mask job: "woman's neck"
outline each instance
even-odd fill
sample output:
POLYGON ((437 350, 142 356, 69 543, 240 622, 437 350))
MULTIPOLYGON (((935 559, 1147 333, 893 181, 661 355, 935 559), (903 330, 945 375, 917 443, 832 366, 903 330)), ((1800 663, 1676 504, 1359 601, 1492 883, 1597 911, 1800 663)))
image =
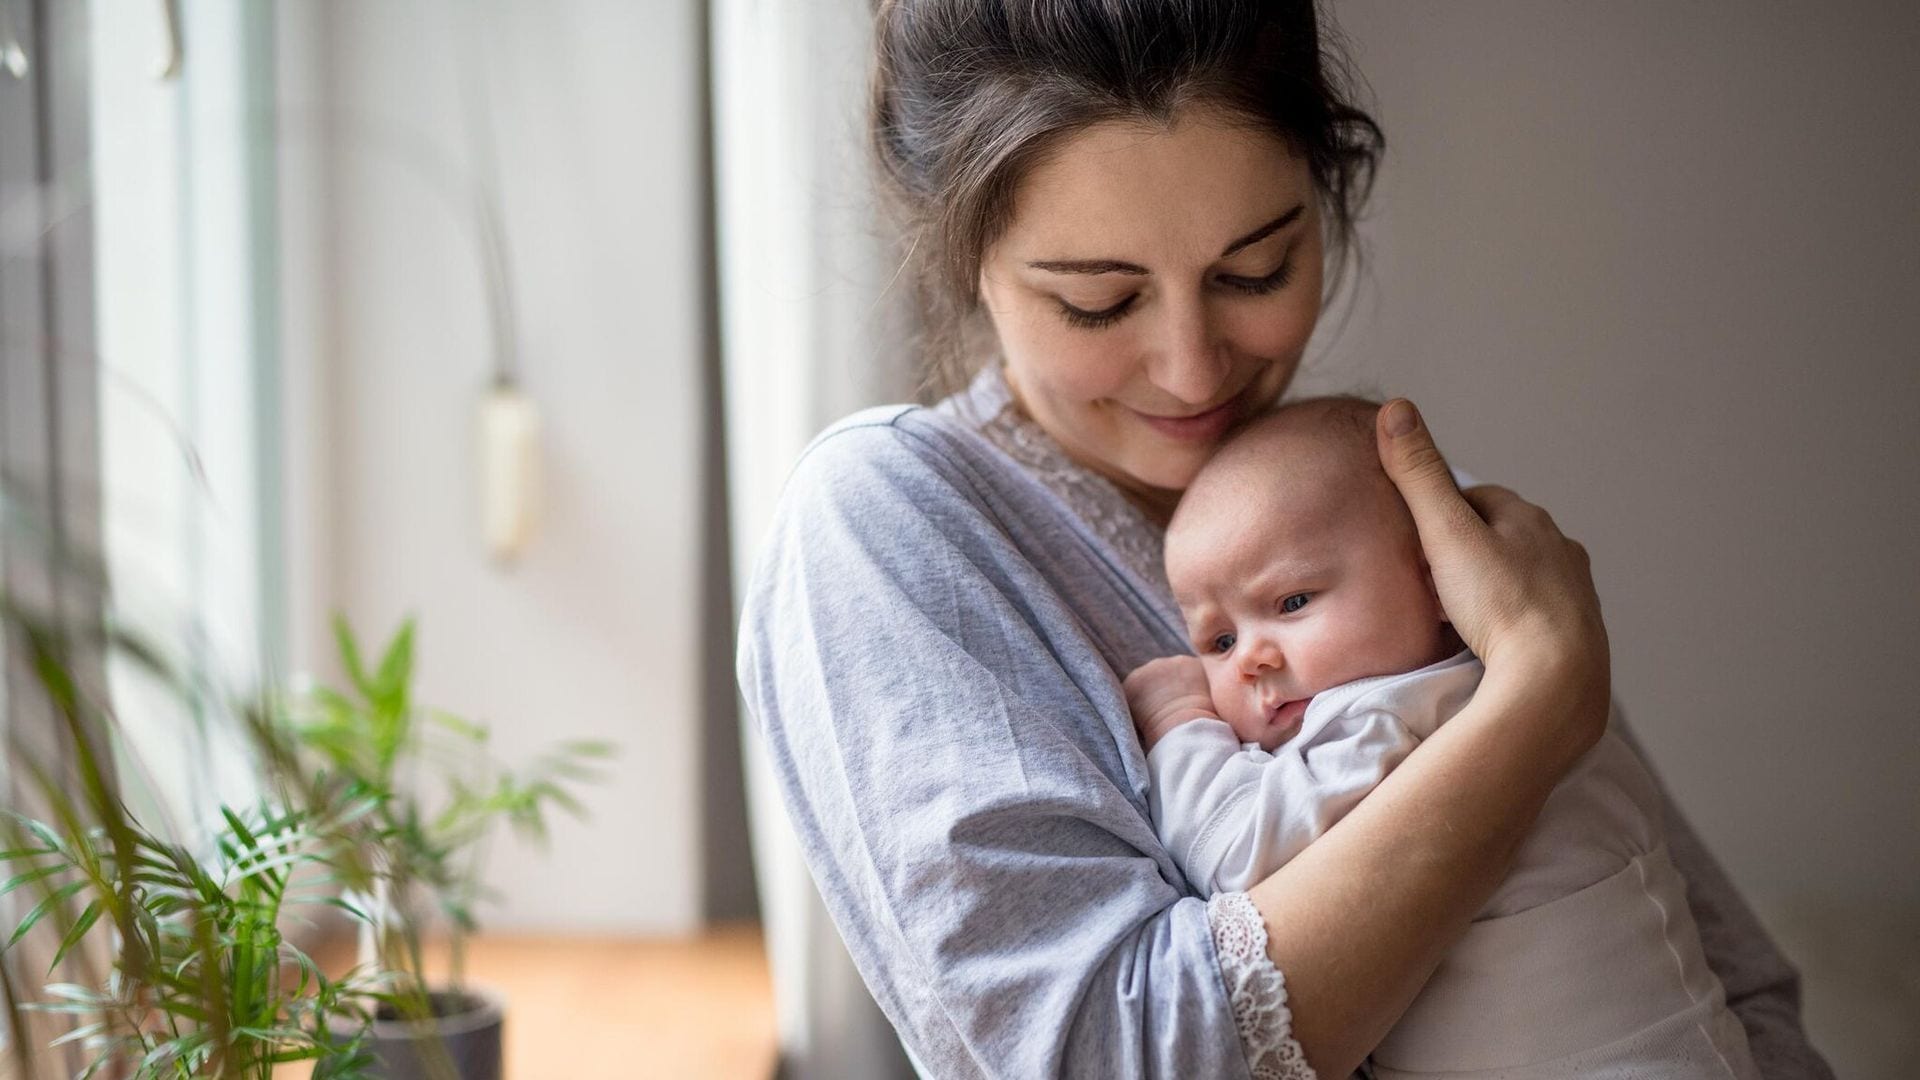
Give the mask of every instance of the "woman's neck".
POLYGON ((1023 419, 1045 433, 1071 462, 1107 480, 1147 518, 1162 529, 1166 527, 1181 496, 1182 491, 1149 486, 1118 472, 1102 462, 1078 453, 1068 442, 1057 437, 1035 418, 1033 413, 1022 400, 1020 391, 1015 381, 1009 377, 1004 367, 1000 367, 1000 376, 1007 389, 1009 401, 1023 419))
POLYGON ((1101 472, 1132 503, 1150 520, 1163 529, 1168 525, 1182 492, 1175 490, 1132 485, 1117 477, 1101 472))

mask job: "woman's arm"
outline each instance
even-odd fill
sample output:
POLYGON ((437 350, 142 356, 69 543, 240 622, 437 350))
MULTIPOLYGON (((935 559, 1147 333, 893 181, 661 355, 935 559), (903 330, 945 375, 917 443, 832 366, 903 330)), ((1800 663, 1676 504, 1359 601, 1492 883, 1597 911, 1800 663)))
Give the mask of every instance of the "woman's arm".
POLYGON ((1583 743, 1552 732, 1553 724, 1528 722, 1567 716, 1568 703, 1520 682, 1488 679, 1471 704, 1416 750, 1340 823, 1249 894, 1268 922, 1269 955, 1286 976, 1295 1034, 1321 1077, 1346 1076, 1377 1046, 1500 882, 1548 795, 1583 752, 1583 743))
POLYGON ((1324 837, 1249 893, 1268 925, 1268 955, 1286 975, 1295 1036, 1322 1077, 1344 1076, 1358 1066, 1400 1015, 1500 881, 1551 791, 1604 731, 1609 701, 1607 644, 1584 550, 1561 535, 1544 512, 1501 489, 1479 488, 1463 498, 1410 403, 1393 403, 1377 419, 1382 461, 1414 515, 1444 610, 1487 670, 1475 698, 1324 837), (1400 431, 1391 422, 1404 417, 1413 423, 1400 431))
POLYGON ((864 980, 921 1063, 938 1077, 1156 1076, 1245 1077, 1240 1040, 1215 959, 1205 904, 1189 896, 1142 809, 1129 717, 1111 668, 1010 533, 1020 525, 989 510, 994 493, 972 485, 960 464, 926 452, 913 435, 884 424, 839 430, 797 466, 750 588, 741 631, 740 677, 812 874, 864 980))

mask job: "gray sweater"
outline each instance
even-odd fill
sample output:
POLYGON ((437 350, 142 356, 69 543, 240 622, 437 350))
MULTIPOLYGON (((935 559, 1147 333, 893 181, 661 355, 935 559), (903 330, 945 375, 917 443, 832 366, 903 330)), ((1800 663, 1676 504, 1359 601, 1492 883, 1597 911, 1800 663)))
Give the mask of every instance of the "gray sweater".
MULTIPOLYGON (((738 671, 811 871, 860 972, 919 1063, 937 1077, 1145 1076, 1247 1077, 1248 1071, 1209 928, 1207 910, 1156 837, 1148 815, 1148 772, 1119 683, 1140 662, 1187 649, 1182 623, 1159 568, 1160 531, 1103 480, 1070 464, 1038 429, 1008 409, 1004 383, 992 372, 940 408, 888 407, 858 413, 820 435, 794 468, 746 596, 738 671)), ((1831 1076, 1800 1029, 1797 977, 1672 804, 1666 807, 1673 858, 1684 875, 1708 956, 1768 1078, 1831 1076)))

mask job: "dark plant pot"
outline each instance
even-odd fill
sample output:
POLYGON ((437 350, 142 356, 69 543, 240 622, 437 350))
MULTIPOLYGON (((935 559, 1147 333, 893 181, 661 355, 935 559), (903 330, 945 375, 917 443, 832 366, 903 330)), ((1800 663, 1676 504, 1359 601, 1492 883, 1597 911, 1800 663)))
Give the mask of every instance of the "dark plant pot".
POLYGON ((502 1080, 503 1004, 497 996, 477 992, 433 991, 428 996, 434 1019, 422 1021, 403 1020, 384 1006, 372 1024, 367 1045, 376 1060, 370 1075, 386 1080, 502 1080))

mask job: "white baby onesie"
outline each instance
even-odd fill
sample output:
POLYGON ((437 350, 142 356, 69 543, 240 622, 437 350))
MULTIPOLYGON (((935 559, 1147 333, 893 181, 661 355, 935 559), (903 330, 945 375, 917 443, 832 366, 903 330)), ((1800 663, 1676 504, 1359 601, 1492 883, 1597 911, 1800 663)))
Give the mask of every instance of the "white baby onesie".
MULTIPOLYGON (((1725 1006, 1723 988, 1706 965, 1681 879, 1668 860, 1655 782, 1625 741, 1610 730, 1552 793, 1504 882, 1371 1058, 1379 1080, 1466 1074, 1525 1080, 1566 1077, 1660 1078, 1757 1077, 1742 1027, 1725 1006)), ((1158 833, 1193 885, 1204 894, 1245 890, 1272 873, 1345 815, 1419 743, 1469 702, 1484 669, 1470 651, 1415 671, 1359 680, 1315 695, 1305 713, 1299 733, 1271 753, 1238 742, 1227 723, 1213 718, 1187 722, 1162 738, 1149 754, 1151 810, 1158 833)))

